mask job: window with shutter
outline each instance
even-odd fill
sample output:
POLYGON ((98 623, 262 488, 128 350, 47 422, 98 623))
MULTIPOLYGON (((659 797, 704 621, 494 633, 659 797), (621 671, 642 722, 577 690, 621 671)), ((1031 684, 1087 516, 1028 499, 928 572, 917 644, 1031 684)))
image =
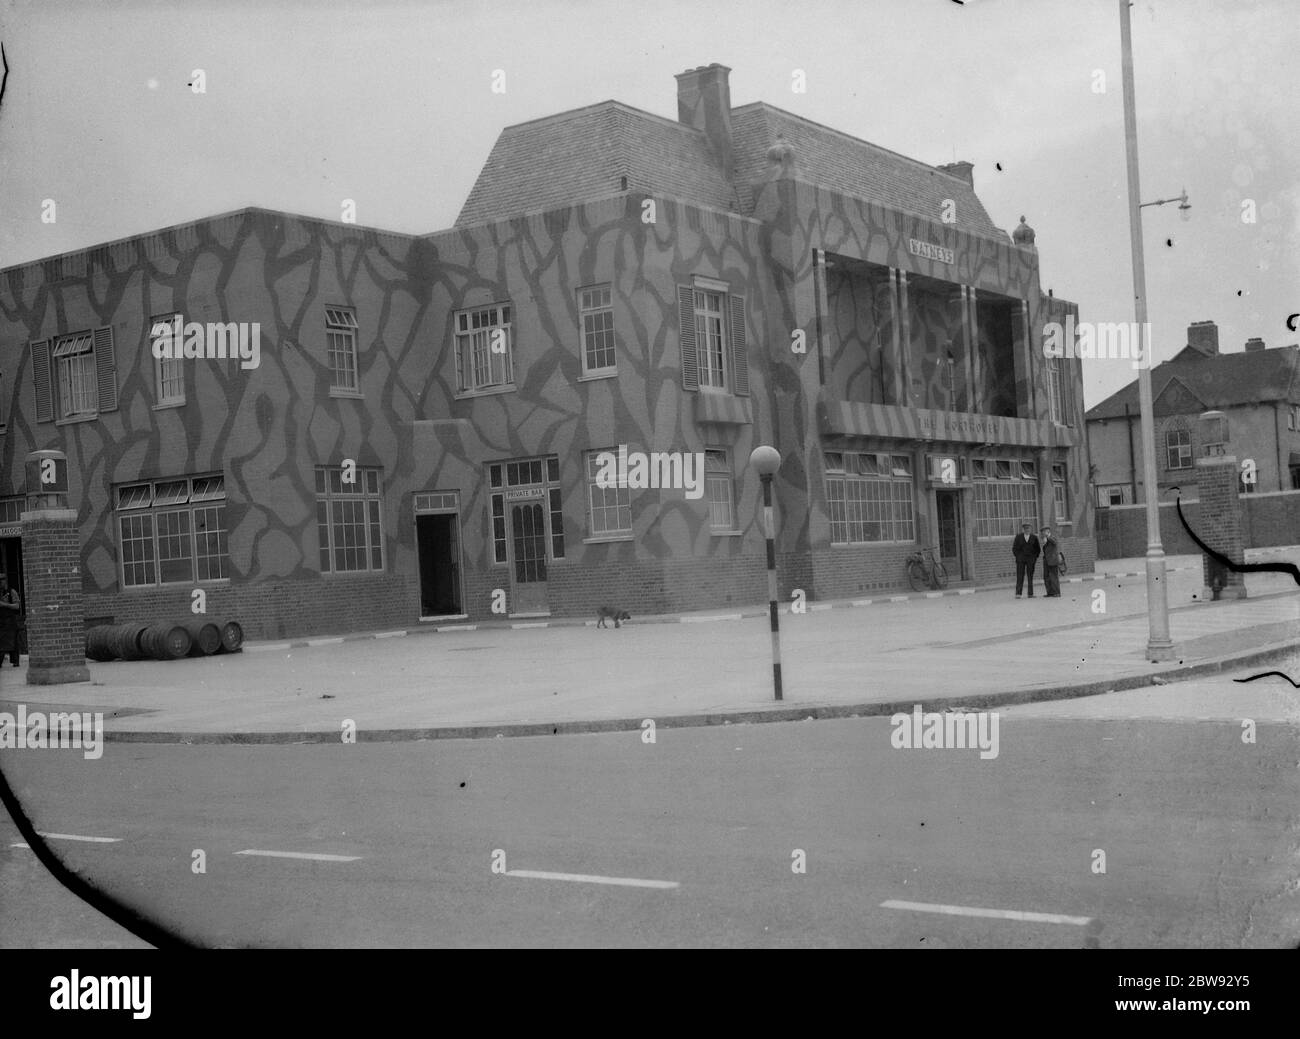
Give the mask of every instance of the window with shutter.
POLYGON ((737 395, 749 395, 748 376, 747 349, 745 326, 745 300, 743 296, 732 295, 728 298, 730 303, 732 364, 734 376, 732 390, 737 395))
POLYGON ((113 333, 110 327, 96 329, 93 335, 95 364, 97 381, 98 409, 100 413, 116 411, 118 406, 117 379, 113 333))
POLYGON ((52 387, 50 373, 50 361, 49 340, 44 340, 31 343, 31 350, 35 388, 36 422, 49 422, 54 420, 52 387))
POLYGON ((680 332, 679 336, 681 357, 683 389, 690 391, 699 390, 699 381, 694 290, 691 286, 678 286, 680 332))

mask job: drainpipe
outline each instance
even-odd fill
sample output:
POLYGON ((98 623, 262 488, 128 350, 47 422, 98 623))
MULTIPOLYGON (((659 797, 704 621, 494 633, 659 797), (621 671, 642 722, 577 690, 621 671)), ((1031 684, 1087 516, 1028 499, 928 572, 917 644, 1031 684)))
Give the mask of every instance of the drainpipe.
POLYGON ((1286 491, 1282 476, 1288 472, 1288 465, 1284 462, 1281 441, 1280 404, 1276 401, 1274 405, 1275 419, 1275 440, 1277 453, 1278 473, 1278 491, 1286 491))
POLYGON ((1130 460, 1131 482, 1133 504, 1138 504, 1137 495, 1136 463, 1133 439, 1133 429, 1129 406, 1126 402, 1124 408, 1130 460))

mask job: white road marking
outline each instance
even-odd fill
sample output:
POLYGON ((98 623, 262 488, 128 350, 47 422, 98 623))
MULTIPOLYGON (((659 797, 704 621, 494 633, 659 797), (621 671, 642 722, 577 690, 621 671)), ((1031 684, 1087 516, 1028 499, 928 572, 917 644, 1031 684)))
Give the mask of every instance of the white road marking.
POLYGON ((438 626, 434 629, 439 633, 444 632, 473 631, 477 631, 477 625, 462 625, 438 626))
POLYGON ((307 645, 312 647, 342 643, 344 641, 343 637, 330 637, 326 638, 312 639, 307 640, 307 645))
POLYGON ((827 603, 821 604, 810 604, 809 609, 813 611, 829 610, 833 608, 833 604, 827 603))
POLYGON ((858 600, 852 601, 851 605, 855 607, 864 606, 868 606, 873 603, 873 599, 864 599, 862 600, 858 600))
POLYGON ((941 591, 934 591, 925 593, 925 598, 932 599, 942 597, 945 593, 941 591))
POLYGON ((888 900, 880 904, 882 908, 910 910, 951 915, 1003 919, 1023 922, 1063 924, 1085 926, 1092 921, 1090 917, 1080 917, 1057 914, 1005 910, 951 905, 922 903, 896 900, 888 900))
POLYGON ((548 628, 548 622, 543 621, 541 622, 534 622, 512 623, 511 625, 512 629, 548 628))
POLYGON ((239 855, 299 859, 315 861, 348 862, 360 860, 361 856, 347 856, 317 853, 308 853, 247 849, 239 851, 233 854, 239 855))
MULTIPOLYGON (((117 838, 54 833, 49 833, 38 831, 39 835, 49 840, 63 840, 92 843, 119 843, 123 839, 117 838)), ((14 847, 29 848, 28 844, 20 842, 10 846, 14 847)))
POLYGON ((376 639, 381 639, 401 637, 404 637, 409 633, 405 630, 377 633, 372 637, 376 639))
POLYGON ((622 886, 642 887, 660 889, 671 889, 679 887, 679 882, 580 874, 512 869, 506 871, 506 875, 527 878, 589 883, 622 886))
POLYGON ((908 601, 909 596, 903 595, 893 596, 889 597, 888 601, 892 603, 903 602, 908 601))
POLYGON ((245 652, 282 651, 291 649, 291 643, 287 642, 282 643, 262 644, 247 644, 242 647, 245 652))
POLYGON ((714 621, 735 620, 742 619, 742 615, 738 613, 733 614, 700 616, 682 616, 679 620, 683 623, 705 623, 714 621))
POLYGON ((971 588, 966 589, 958 589, 957 592, 958 595, 970 595, 975 594, 976 589, 971 588))

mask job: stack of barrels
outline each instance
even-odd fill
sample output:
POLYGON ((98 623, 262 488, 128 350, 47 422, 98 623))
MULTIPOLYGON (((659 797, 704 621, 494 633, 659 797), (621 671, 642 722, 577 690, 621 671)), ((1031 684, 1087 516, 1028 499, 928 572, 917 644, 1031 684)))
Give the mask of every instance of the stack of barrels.
POLYGON ((160 660, 173 660, 185 657, 239 652, 243 641, 243 628, 237 621, 232 620, 221 623, 199 619, 149 624, 136 622, 114 625, 102 625, 89 629, 86 634, 86 656, 95 661, 155 659, 160 660))

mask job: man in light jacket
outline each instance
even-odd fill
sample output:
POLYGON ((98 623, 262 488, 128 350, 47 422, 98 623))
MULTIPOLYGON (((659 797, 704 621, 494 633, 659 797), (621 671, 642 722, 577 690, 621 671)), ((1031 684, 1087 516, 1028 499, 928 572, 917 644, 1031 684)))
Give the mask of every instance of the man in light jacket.
POLYGON ((1016 598, 1021 598, 1023 584, 1028 580, 1028 597, 1034 597, 1033 586, 1033 575, 1040 552, 1040 544, 1038 539, 1032 532, 1032 525, 1026 521, 1022 526, 1022 530, 1013 541, 1012 550, 1016 565, 1016 598))
POLYGON ((1042 531, 1043 580, 1046 590, 1046 597, 1060 597, 1059 572, 1062 556, 1060 546, 1050 526, 1045 526, 1042 531))

